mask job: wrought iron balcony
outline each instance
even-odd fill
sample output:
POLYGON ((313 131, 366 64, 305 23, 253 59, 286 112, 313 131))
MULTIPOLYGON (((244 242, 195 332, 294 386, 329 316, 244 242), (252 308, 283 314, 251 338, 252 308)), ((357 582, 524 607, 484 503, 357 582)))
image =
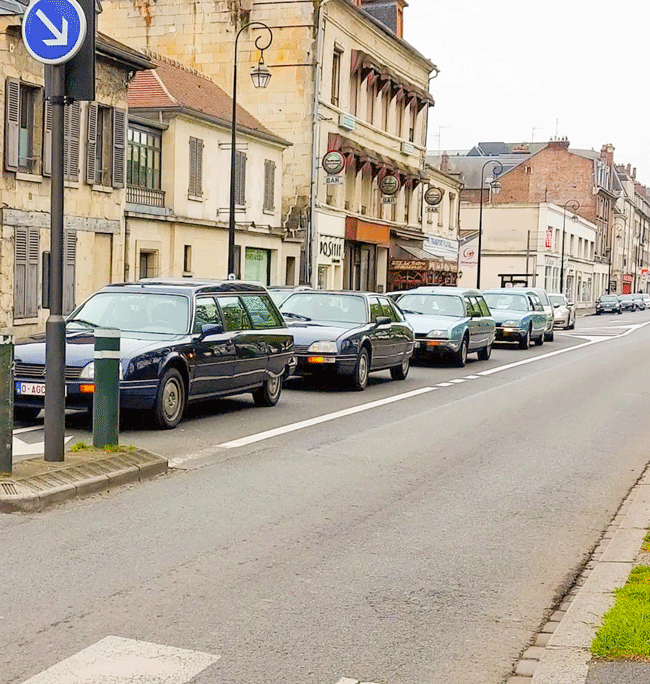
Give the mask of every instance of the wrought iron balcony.
POLYGON ((165 205, 165 191, 129 185, 127 187, 127 202, 130 203, 163 208, 165 205))

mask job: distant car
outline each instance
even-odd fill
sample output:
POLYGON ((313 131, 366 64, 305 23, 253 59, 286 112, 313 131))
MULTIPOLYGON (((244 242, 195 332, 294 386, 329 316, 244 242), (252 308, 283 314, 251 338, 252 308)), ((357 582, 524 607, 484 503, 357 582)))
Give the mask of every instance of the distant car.
POLYGON ((545 341, 554 341, 554 329, 555 317, 553 305, 549 298, 547 291, 542 288, 532 287, 527 288, 523 288, 531 291, 537 294, 542 304, 547 318, 547 322, 545 332, 545 341))
POLYGON ((477 352, 479 360, 489 360, 495 337, 495 323, 480 291, 471 289, 451 287, 428 287, 424 286, 403 293, 395 300, 414 330, 416 342, 415 355, 450 354, 457 366, 463 367, 466 363, 468 353, 477 352))
POLYGON ((643 294, 639 293, 633 293, 632 297, 638 310, 644 310, 646 309, 646 305, 643 294))
POLYGON ((520 349, 529 349, 532 340, 538 345, 544 345, 547 323, 547 317, 540 299, 535 293, 524 288, 497 288, 483 291, 484 298, 496 323, 496 341, 511 342, 518 342, 520 349))
POLYGON ((573 302, 569 302, 566 296, 561 294, 549 294, 548 296, 554 308, 555 324, 563 327, 566 329, 575 329, 575 319, 576 315, 574 303, 573 302))
POLYGON ((643 299, 646 305, 646 309, 650 309, 650 295, 648 294, 643 294, 643 299))
POLYGON ((599 297, 596 303, 596 314, 599 315, 603 313, 613 313, 622 314, 622 303, 617 295, 606 294, 599 297))
POLYGON ((297 361, 296 375, 318 374, 347 376, 355 390, 364 390, 367 384, 369 372, 389 369, 393 380, 404 380, 407 376, 414 347, 414 334, 412 328, 396 305, 384 295, 347 291, 312 290, 292 293, 281 305, 280 309, 294 338, 297 361))
POLYGON ((635 311, 637 308, 636 302, 632 294, 621 294, 619 298, 621 309, 625 311, 635 311))
MULTIPOLYGON (((283 381, 295 367, 292 334, 263 286, 239 281, 146 279, 135 283, 109 285, 95 293, 70 314, 66 322, 66 407, 78 409, 91 409, 94 390, 94 329, 100 327, 117 328, 120 332, 120 405, 122 409, 149 409, 158 426, 165 429, 174 428, 180 421, 188 401, 252 392, 256 406, 274 406, 279 400, 283 381)), ((42 337, 15 346, 15 417, 22 421, 33 420, 44 405, 45 341, 42 337)))
POLYGON ((289 296, 295 292, 312 290, 313 288, 308 285, 300 285, 296 286, 272 286, 267 288, 268 293, 278 308, 282 302, 289 296))

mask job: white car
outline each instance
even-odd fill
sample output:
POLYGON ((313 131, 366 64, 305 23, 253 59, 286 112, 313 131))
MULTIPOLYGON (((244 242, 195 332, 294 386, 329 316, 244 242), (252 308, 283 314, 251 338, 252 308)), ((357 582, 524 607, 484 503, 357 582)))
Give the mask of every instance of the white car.
POLYGON ((527 290, 535 292, 540 299, 547 317, 547 324, 544 337, 544 340, 551 342, 554 338, 554 324, 555 320, 553 303, 552 304, 546 291, 542 288, 532 287, 528 287, 527 290))
POLYGON ((567 298, 561 294, 548 294, 549 298, 554 308, 554 322, 555 326, 561 326, 566 329, 575 329, 575 307, 573 302, 569 302, 567 298))

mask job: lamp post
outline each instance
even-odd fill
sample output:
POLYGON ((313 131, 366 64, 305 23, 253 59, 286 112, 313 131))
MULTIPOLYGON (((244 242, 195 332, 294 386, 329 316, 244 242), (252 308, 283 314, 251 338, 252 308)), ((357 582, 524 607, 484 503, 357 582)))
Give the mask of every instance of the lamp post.
POLYGON ((269 48, 273 40, 273 34, 270 28, 262 22, 254 21, 243 26, 238 32, 235 39, 234 50, 232 103, 231 152, 230 187, 229 220, 228 265, 228 278, 234 278, 235 270, 235 235, 236 223, 235 218, 236 192, 236 139, 237 117, 237 73, 238 42, 243 31, 249 28, 256 28, 265 29, 268 33, 268 41, 263 41, 264 35, 258 36, 255 40, 255 46, 260 52, 260 58, 258 64, 251 69, 251 77, 255 88, 266 88, 272 75, 264 62, 264 51, 269 48))
POLYGON ((495 178, 490 184, 492 191, 497 195, 501 188, 500 183, 495 179, 503 170, 503 164, 499 161, 494 159, 486 161, 483 165, 481 171, 480 199, 479 212, 478 242, 477 261, 477 289, 480 289, 481 271, 482 228, 483 206, 484 172, 486 167, 490 164, 496 164, 494 171, 495 178))
POLYGON ((574 199, 569 199, 563 206, 563 224, 562 233, 561 256, 560 279, 560 293, 564 295, 564 269, 565 247, 565 238, 566 216, 567 207, 570 207, 574 215, 572 220, 575 222, 579 218, 574 214, 580 206, 579 202, 574 199))
POLYGON ((612 262, 614 254, 616 242, 621 240, 620 232, 624 229, 624 225, 616 221, 613 225, 614 228, 616 228, 616 232, 612 231, 612 237, 610 246, 608 248, 608 273, 607 294, 611 294, 611 280, 612 262))

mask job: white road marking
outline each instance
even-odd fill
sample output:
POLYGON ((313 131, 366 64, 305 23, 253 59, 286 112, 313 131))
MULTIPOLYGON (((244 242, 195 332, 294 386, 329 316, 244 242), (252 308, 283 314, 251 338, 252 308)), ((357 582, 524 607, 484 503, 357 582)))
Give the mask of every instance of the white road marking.
POLYGON ((224 448, 234 448, 247 445, 316 425, 333 420, 355 414, 434 391, 436 387, 424 387, 412 391, 338 411, 266 431, 257 434, 223 443, 217 446, 224 448))
POLYGON ((38 426, 34 426, 19 428, 14 429, 13 432, 14 435, 33 431, 40 430, 44 430, 44 425, 36 425, 38 426))
POLYGON ((185 684, 205 669, 219 660, 220 656, 113 636, 109 636, 27 680, 24 684, 106 684, 185 684))
POLYGON ((468 375, 470 376, 465 376, 465 379, 471 379, 469 380, 479 379, 479 376, 475 375, 468 375))
POLYGON ((460 384, 466 382, 466 380, 464 379, 454 379, 449 382, 455 384, 460 384))
MULTIPOLYGON (((12 446, 12 453, 17 456, 32 455, 44 454, 44 441, 29 443, 22 441, 21 439, 14 436, 12 446)), ((64 443, 68 443, 74 436, 65 437, 64 443)))
POLYGON ((437 386, 440 387, 448 387, 452 386, 450 382, 440 382, 442 383, 437 383, 437 386))

